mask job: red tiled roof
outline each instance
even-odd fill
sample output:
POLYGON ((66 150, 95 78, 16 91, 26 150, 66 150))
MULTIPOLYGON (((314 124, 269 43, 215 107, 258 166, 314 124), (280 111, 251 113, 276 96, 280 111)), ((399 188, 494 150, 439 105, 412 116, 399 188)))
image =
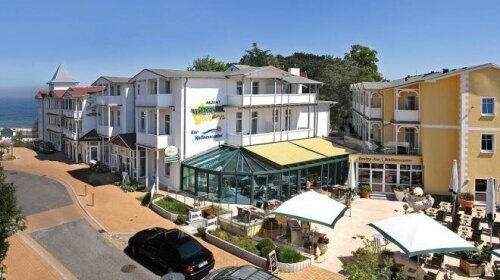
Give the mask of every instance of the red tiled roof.
POLYGON ((47 96, 49 92, 46 90, 41 90, 35 95, 35 99, 40 99, 47 96))
POLYGON ((61 98, 64 94, 67 91, 65 90, 53 90, 49 92, 49 95, 52 97, 56 97, 61 98))
POLYGON ((91 86, 89 87, 73 87, 68 89, 65 93, 73 97, 77 97, 89 94, 94 94, 98 92, 96 91, 102 90, 105 88, 102 86, 91 86))

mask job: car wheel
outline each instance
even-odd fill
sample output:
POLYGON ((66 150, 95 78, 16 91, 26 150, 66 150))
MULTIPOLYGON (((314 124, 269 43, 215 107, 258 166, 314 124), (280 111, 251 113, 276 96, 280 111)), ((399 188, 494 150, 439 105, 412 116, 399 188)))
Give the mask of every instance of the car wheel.
POLYGON ((134 257, 137 257, 138 254, 137 249, 135 245, 132 245, 130 248, 131 255, 134 257))

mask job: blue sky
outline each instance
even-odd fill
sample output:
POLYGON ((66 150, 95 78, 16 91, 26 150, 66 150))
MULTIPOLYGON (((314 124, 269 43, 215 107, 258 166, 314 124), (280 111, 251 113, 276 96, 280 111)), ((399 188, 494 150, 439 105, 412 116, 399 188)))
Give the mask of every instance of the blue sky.
POLYGON ((285 55, 298 51, 341 56, 354 44, 362 44, 378 50, 380 72, 389 79, 445 68, 452 68, 489 62, 500 63, 500 1, 329 1, 259 1, 169 1, 159 0, 137 1, 99 1, 95 0, 77 1, 27 1, 1 0, 0 6, 0 96, 33 95, 33 90, 44 87, 59 63, 64 63, 83 84, 89 84, 101 75, 132 75, 147 67, 175 68, 185 69, 195 57, 210 55, 228 62, 237 61, 254 41, 263 48, 285 55))

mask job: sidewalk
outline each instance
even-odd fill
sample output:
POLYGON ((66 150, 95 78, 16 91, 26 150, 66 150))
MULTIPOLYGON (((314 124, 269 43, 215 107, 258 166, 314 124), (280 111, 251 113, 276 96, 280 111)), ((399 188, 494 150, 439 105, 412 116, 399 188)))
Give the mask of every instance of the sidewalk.
MULTIPOLYGON (((2 163, 6 169, 31 172, 37 174, 43 174, 58 180, 70 187, 74 193, 77 201, 85 212, 104 230, 110 234, 133 233, 142 229, 158 226, 168 228, 173 228, 178 226, 158 215, 148 208, 141 206, 138 200, 132 195, 125 193, 114 185, 107 185, 95 187, 89 186, 87 190, 88 195, 83 197, 85 184, 71 176, 68 171, 88 167, 84 164, 65 163, 59 159, 60 155, 50 155, 49 160, 42 160, 35 158, 36 154, 34 151, 24 148, 15 148, 14 153, 18 159, 2 163), (94 205, 92 205, 92 193, 94 196, 94 205)), ((314 279, 343 279, 343 277, 317 267, 312 267, 300 273, 290 274, 279 274, 284 279, 306 279, 310 278, 314 275, 314 279)), ((247 264, 247 262, 231 254, 201 240, 214 254, 216 261, 216 267, 230 266, 247 264)))

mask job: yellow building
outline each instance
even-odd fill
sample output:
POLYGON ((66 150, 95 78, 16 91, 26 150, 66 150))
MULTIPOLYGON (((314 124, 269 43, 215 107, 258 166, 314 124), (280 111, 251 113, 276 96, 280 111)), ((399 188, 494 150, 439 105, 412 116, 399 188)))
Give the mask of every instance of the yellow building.
POLYGON ((477 201, 485 201, 486 179, 490 177, 500 179, 500 154, 495 150, 500 141, 500 66, 493 64, 485 64, 476 66, 456 69, 444 69, 440 72, 431 72, 423 75, 411 76, 388 82, 363 82, 351 85, 353 96, 352 108, 353 114, 353 130, 359 139, 351 141, 362 148, 362 152, 351 157, 356 161, 358 180, 361 184, 370 184, 374 192, 389 192, 397 185, 410 186, 421 185, 427 193, 440 194, 448 194, 452 163, 456 158, 459 168, 459 181, 464 188, 474 193, 477 201))

